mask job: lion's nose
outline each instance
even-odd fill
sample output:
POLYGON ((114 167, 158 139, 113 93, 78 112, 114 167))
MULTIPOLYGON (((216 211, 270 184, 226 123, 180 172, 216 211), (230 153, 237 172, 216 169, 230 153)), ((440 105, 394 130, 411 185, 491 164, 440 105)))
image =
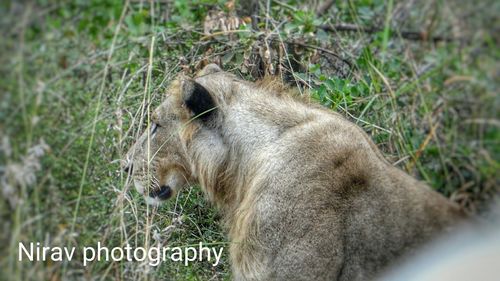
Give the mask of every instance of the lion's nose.
POLYGON ((171 187, 167 185, 162 185, 159 190, 153 191, 149 193, 149 196, 155 198, 153 197, 157 197, 162 200, 166 200, 170 198, 172 195, 172 191, 171 187))

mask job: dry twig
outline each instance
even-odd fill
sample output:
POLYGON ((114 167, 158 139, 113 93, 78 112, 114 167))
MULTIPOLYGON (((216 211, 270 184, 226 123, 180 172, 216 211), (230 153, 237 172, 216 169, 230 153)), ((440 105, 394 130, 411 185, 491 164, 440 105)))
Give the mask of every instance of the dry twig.
MULTIPOLYGON (((460 38, 456 38, 441 36, 429 36, 429 33, 424 31, 399 31, 400 36, 405 39, 417 41, 447 42, 461 41, 464 40, 460 38)), ((370 33, 368 34, 379 32, 383 30, 382 28, 372 27, 364 27, 352 24, 338 24, 333 26, 329 25, 319 25, 318 28, 328 32, 337 32, 341 31, 346 32, 355 32, 370 33)))

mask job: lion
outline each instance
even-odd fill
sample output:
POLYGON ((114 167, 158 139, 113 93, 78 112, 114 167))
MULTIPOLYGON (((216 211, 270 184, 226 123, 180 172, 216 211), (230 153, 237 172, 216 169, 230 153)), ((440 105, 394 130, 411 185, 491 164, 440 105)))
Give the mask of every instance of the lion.
POLYGON ((150 136, 153 158, 144 154, 145 136, 128 153, 136 155, 132 173, 139 187, 150 186, 149 196, 161 199, 164 188, 179 190, 189 181, 168 183, 168 177, 184 178, 193 183, 199 183, 210 201, 221 210, 230 243, 230 256, 234 280, 371 280, 384 269, 416 251, 418 247, 435 236, 449 231, 464 218, 463 210, 429 187, 390 164, 363 130, 340 115, 296 95, 288 93, 280 83, 266 81, 254 83, 242 80, 212 64, 203 69, 193 78, 180 76, 167 91, 167 98, 155 112, 153 120, 158 127, 156 134, 150 136), (144 163, 157 163, 149 169, 153 181, 144 181, 144 163), (160 129, 170 133, 160 134, 160 129))

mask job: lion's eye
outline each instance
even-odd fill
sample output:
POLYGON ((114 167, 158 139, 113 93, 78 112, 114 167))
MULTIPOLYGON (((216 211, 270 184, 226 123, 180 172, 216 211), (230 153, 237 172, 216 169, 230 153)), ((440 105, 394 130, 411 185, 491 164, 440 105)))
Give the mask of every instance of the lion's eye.
POLYGON ((151 130, 151 136, 154 136, 156 134, 157 130, 160 126, 156 123, 152 123, 151 130))

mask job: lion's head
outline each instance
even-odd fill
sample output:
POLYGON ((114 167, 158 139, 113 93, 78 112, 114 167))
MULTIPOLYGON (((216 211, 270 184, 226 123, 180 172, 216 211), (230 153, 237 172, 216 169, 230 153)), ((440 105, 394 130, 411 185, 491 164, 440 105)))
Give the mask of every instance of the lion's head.
POLYGON ((175 98, 170 91, 175 91, 179 88, 175 80, 168 91, 164 100, 151 114, 151 122, 149 122, 149 130, 145 131, 127 153, 124 169, 131 174, 136 190, 141 194, 145 196, 146 201, 150 204, 156 205, 162 201, 171 198, 180 190, 189 184, 193 181, 189 167, 189 163, 186 158, 186 154, 178 135, 181 128, 181 123, 174 111, 172 99, 175 98))
MULTIPOLYGON (((131 174, 136 190, 145 197, 147 202, 155 205, 175 195, 181 189, 189 184, 197 183, 191 170, 185 148, 180 139, 179 134, 191 120, 186 115, 185 103, 182 99, 185 91, 192 92, 193 79, 180 75, 170 86, 162 103, 153 111, 149 128, 141 136, 126 154, 124 169, 131 174)), ((219 82, 225 83, 228 77, 233 78, 229 73, 223 80, 220 76, 216 81, 210 81, 207 76, 223 71, 217 66, 212 64, 207 66, 197 74, 195 78, 201 78, 209 84, 219 82)))

